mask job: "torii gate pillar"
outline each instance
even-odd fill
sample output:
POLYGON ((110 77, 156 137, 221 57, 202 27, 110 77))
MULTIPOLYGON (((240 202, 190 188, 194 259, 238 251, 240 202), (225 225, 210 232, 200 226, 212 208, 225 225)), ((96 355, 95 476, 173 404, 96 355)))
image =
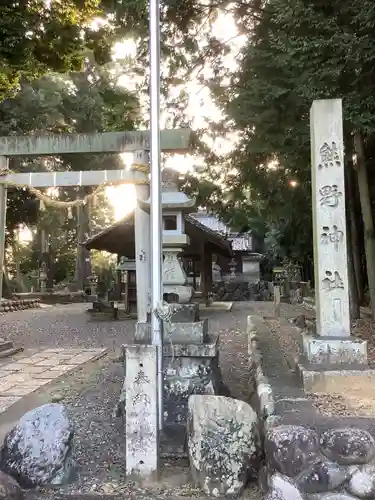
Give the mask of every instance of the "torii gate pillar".
MULTIPOLYGON (((3 295, 3 281, 4 269, 5 247, 6 223, 7 194, 7 189, 4 184, 0 184, 0 263, 1 267, 0 272, 0 300, 3 295)), ((0 156, 0 172, 5 172, 8 168, 8 158, 4 156, 0 156)))
MULTIPOLYGON (((149 329, 151 308, 151 258, 150 235, 150 215, 141 209, 137 200, 147 200, 150 195, 150 189, 147 183, 142 185, 136 185, 137 203, 135 209, 135 247, 136 269, 137 308, 137 321, 135 334, 135 338, 144 338, 143 332, 149 329)), ((136 151, 133 155, 133 162, 137 165, 141 164, 144 165, 149 165, 149 153, 146 149, 141 151, 136 151)))

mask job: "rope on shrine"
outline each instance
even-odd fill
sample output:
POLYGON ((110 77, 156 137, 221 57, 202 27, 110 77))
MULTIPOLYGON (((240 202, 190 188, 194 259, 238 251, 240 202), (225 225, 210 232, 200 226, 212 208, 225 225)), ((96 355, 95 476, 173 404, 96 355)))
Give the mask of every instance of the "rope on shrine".
MULTIPOLYGON (((40 190, 27 184, 21 184, 9 180, 1 179, 1 177, 14 173, 18 173, 6 168, 5 170, 0 171, 0 185, 4 185, 26 191, 27 190, 35 196, 41 201, 41 207, 42 211, 46 206, 63 209, 71 210, 73 207, 84 206, 95 200, 98 195, 108 187, 113 187, 125 184, 144 185, 149 183, 149 179, 141 180, 128 181, 124 180, 114 181, 107 181, 97 186, 92 192, 81 199, 66 201, 57 200, 50 196, 47 195, 40 190)), ((134 164, 130 171, 138 171, 147 174, 149 173, 149 166, 142 164, 134 164)))
POLYGON ((159 319, 168 324, 170 328, 168 334, 168 339, 171 346, 171 354, 172 352, 171 360, 169 364, 167 369, 170 368, 174 360, 174 348, 172 340, 172 332, 174 327, 171 320, 173 314, 173 310, 171 306, 165 301, 163 300, 158 303, 156 308, 155 308, 154 312, 159 318, 159 319))

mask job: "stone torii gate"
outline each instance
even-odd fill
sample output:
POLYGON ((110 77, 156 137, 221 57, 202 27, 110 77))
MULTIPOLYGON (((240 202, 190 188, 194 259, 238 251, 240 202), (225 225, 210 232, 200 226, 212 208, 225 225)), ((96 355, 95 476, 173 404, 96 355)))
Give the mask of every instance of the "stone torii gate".
MULTIPOLYGON (((137 198, 145 200, 149 195, 148 176, 143 172, 133 169, 86 171, 45 172, 37 173, 8 173, 8 157, 15 156, 50 156, 62 154, 97 153, 133 153, 135 164, 148 164, 149 136, 149 131, 130 131, 87 134, 65 134, 30 136, 20 136, 0 137, 0 194, 0 293, 2 293, 4 256, 7 194, 7 186, 11 185, 26 186, 36 188, 63 187, 72 186, 96 186, 106 183, 134 183, 137 187, 137 198)), ((150 228, 149 215, 136 206, 137 274, 138 325, 147 323, 149 308, 150 278, 150 228)), ((185 153, 189 148, 191 133, 190 129, 161 130, 161 151, 171 153, 185 153)))
MULTIPOLYGON (((50 156, 62 154, 93 153, 133 153, 134 164, 149 164, 148 157, 150 135, 149 131, 134 131, 107 133, 10 137, 0 137, 0 288, 2 292, 7 194, 7 186, 41 188, 76 186, 95 186, 113 183, 134 183, 137 187, 137 199, 146 201, 150 195, 148 175, 143 171, 132 169, 70 172, 14 173, 8 171, 8 156, 50 156)), ((158 471, 159 458, 158 389, 156 346, 145 346, 141 350, 139 345, 135 351, 134 368, 140 373, 130 374, 127 369, 127 375, 133 382, 132 375, 135 375, 134 384, 145 385, 144 392, 133 396, 144 399, 135 402, 140 403, 144 411, 144 419, 135 418, 128 414, 130 428, 136 438, 147 439, 148 446, 143 450, 133 449, 131 445, 134 441, 128 441, 126 453, 127 471, 129 475, 135 473, 142 476, 152 475, 158 471), (150 383, 145 384, 146 379, 140 367, 149 373, 150 383), (143 427, 146 422, 149 426, 145 435, 143 427)), ((141 331, 146 328, 151 310, 150 298, 151 284, 151 248, 150 217, 137 202, 135 222, 138 319, 135 331, 141 331)), ((186 129, 160 131, 160 151, 171 153, 185 153, 189 148, 191 140, 191 131, 186 129)))

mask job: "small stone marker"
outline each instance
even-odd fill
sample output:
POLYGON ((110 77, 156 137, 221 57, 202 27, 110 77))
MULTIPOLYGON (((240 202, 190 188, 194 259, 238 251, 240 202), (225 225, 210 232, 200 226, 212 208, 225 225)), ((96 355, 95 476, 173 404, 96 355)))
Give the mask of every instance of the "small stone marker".
POLYGON ((311 110, 311 144, 312 166, 312 188, 315 278, 317 325, 317 334, 321 336, 338 336, 343 337, 350 336, 349 290, 347 263, 345 202, 344 166, 342 112, 342 104, 341 99, 314 101, 311 110))
POLYGON ((281 299, 280 294, 280 287, 279 285, 275 285, 274 288, 274 313, 275 317, 280 317, 280 303, 281 299))
POLYGON ((156 346, 146 345, 124 346, 126 372, 125 381, 126 441, 126 463, 127 475, 136 477, 140 479, 149 477, 157 474, 159 450, 158 435, 157 390, 157 355, 156 346))

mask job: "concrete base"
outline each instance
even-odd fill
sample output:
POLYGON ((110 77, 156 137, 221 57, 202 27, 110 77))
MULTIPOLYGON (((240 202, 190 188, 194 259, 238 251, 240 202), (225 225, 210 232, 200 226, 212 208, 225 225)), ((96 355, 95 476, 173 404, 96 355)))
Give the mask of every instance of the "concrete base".
POLYGON ((208 333, 208 320, 206 319, 202 321, 173 323, 167 322, 164 323, 164 338, 165 342, 180 343, 195 343, 200 344, 204 343, 207 339, 208 333))
POLYGON ((191 394, 220 394, 222 390, 222 380, 219 365, 219 357, 218 336, 203 344, 177 344, 164 346, 164 399, 165 433, 170 435, 169 428, 175 432, 179 428, 181 433, 180 439, 169 443, 168 450, 169 454, 181 457, 181 442, 185 442, 186 428, 188 409, 188 400, 191 394))
POLYGON ((199 304, 195 303, 183 304, 173 303, 168 305, 171 307, 172 313, 171 322, 183 323, 184 322, 194 322, 199 320, 199 304))
POLYGON ((305 392, 322 393, 341 395, 345 395, 349 393, 358 392, 371 394, 375 385, 375 369, 369 369, 367 365, 353 364, 325 365, 327 364, 306 364, 298 363, 298 369, 305 392))
MULTIPOLYGON (((192 322, 183 322, 175 323, 165 322, 163 329, 163 338, 165 343, 168 344, 171 342, 174 344, 201 344, 207 341, 208 335, 208 321, 206 318, 205 320, 192 322)), ((151 344, 151 325, 148 323, 137 323, 135 331, 135 342, 145 344, 151 344)))
POLYGON ((332 365, 337 364, 367 364, 367 341, 351 337, 322 337, 305 335, 302 337, 303 347, 303 354, 307 363, 332 365))

